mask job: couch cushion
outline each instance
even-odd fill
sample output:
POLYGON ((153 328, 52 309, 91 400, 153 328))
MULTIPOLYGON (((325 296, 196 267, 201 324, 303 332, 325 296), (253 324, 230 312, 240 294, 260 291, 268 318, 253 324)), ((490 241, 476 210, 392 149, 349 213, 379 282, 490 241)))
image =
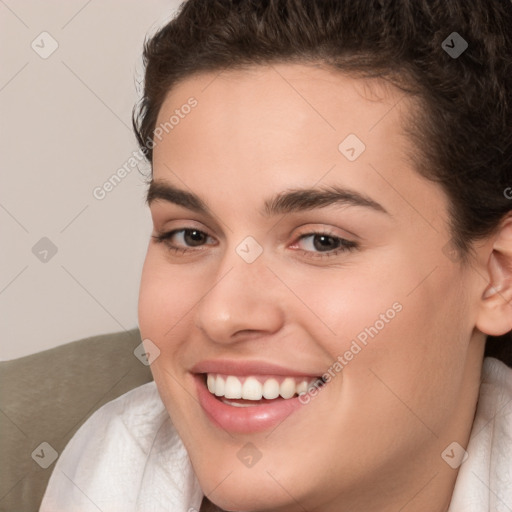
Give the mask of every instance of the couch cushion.
POLYGON ((150 370, 133 353, 141 341, 138 329, 129 331, 91 337, 18 359, 0 363, 0 512, 37 512, 54 464, 53 459, 59 454, 76 431, 89 416, 102 405, 136 387, 152 380, 150 370))

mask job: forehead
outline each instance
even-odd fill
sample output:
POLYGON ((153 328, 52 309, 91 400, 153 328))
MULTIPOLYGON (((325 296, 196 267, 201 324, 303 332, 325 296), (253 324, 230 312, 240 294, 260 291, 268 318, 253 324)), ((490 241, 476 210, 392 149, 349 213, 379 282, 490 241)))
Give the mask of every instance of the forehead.
POLYGON ((291 140, 297 139, 298 135, 305 137, 322 136, 339 137, 348 131, 357 134, 361 140, 369 139, 371 134, 378 135, 381 131, 401 137, 403 123, 414 102, 401 91, 382 79, 354 78, 335 70, 317 65, 295 64, 275 64, 193 75, 179 83, 169 92, 159 112, 157 126, 165 123, 173 112, 179 111, 191 97, 197 98, 198 105, 189 121, 182 123, 180 129, 173 130, 175 135, 189 135, 186 125, 194 124, 194 134, 200 135, 207 132, 211 141, 212 130, 219 135, 238 133, 237 142, 260 128, 260 137, 266 133, 265 141, 269 144, 278 133, 281 154, 286 147, 282 145, 288 133, 291 140), (247 128, 250 124, 253 130, 240 132, 239 127, 247 128), (194 122, 195 117, 200 123, 194 122))
POLYGON ((415 171, 412 156, 416 153, 403 128, 416 107, 412 99, 384 80, 355 78, 330 69, 300 64, 278 64, 194 75, 176 85, 168 94, 159 112, 157 126, 165 126, 174 115, 173 126, 156 141, 153 156, 153 176, 157 179, 168 179, 179 185, 180 180, 202 195, 220 188, 229 192, 229 202, 240 208, 249 206, 247 189, 261 195, 291 186, 310 187, 321 181, 339 184, 352 189, 379 195, 383 193, 397 204, 397 193, 407 196, 414 192, 410 199, 420 208, 431 211, 428 201, 433 200, 420 190, 428 183, 415 171), (196 103, 194 108, 184 108, 192 100, 196 103))

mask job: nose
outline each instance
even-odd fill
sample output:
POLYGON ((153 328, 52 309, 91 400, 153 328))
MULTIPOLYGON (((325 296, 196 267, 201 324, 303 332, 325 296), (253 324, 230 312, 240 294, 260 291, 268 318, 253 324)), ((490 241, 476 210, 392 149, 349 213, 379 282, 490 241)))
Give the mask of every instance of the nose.
POLYGON ((226 344, 245 339, 263 336, 278 332, 283 325, 285 317, 283 307, 284 303, 280 294, 278 283, 275 276, 265 265, 262 257, 252 263, 246 263, 234 253, 234 257, 226 258, 216 275, 210 289, 199 303, 195 311, 195 324, 212 342, 226 344))

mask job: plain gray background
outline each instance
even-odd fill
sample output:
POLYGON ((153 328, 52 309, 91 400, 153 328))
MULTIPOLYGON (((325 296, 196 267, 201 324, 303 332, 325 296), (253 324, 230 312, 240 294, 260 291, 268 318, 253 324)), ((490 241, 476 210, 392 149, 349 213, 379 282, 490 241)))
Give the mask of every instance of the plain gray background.
MULTIPOLYGON (((5 360, 26 355, 87 336, 133 328, 137 325, 137 298, 141 268, 151 229, 149 212, 144 203, 145 179, 138 168, 128 165, 130 172, 100 200, 94 196, 94 190, 102 185, 139 150, 131 128, 131 110, 137 98, 138 81, 142 75, 141 52, 144 38, 171 17, 181 2, 177 0, 126 1, 122 0, 24 1, 0 0, 0 43, 2 49, 0 71, 0 152, 1 156, 0 207, 1 244, 0 255, 0 327, 2 335, 0 359, 5 360)), ((147 164, 139 167, 145 175, 148 171, 147 164)))

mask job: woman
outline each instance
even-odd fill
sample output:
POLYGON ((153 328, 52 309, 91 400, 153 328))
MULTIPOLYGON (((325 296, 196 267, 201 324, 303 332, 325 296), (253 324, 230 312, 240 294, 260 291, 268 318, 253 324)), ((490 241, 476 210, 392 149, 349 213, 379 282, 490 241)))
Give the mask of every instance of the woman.
POLYGON ((138 140, 153 169, 147 197, 154 225, 140 287, 139 322, 155 382, 134 390, 99 410, 75 435, 55 468, 41 510, 157 511, 396 511, 423 512, 512 510, 512 370, 503 363, 510 355, 512 320, 512 37, 512 9, 508 0, 443 1, 361 0, 188 0, 178 15, 147 42, 145 96, 133 120, 138 140), (503 360, 484 358, 486 344, 503 360))

